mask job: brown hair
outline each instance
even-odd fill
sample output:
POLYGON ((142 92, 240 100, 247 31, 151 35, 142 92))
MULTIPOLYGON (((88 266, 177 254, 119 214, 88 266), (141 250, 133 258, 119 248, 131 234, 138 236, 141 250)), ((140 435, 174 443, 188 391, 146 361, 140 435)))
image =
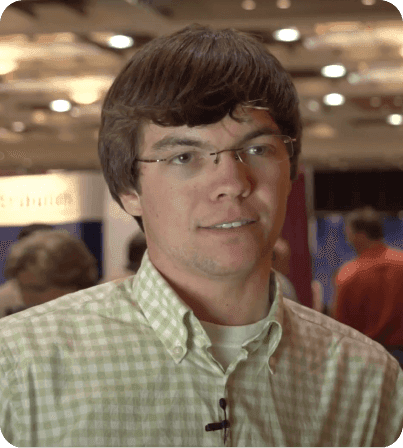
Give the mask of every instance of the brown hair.
MULTIPOLYGON (((267 108, 282 133, 296 139, 291 165, 291 179, 296 180, 300 150, 302 127, 297 93, 289 75, 274 56, 256 39, 242 32, 233 29, 215 30, 194 24, 171 35, 157 38, 148 43, 137 52, 118 75, 108 92, 103 105, 98 151, 105 178, 112 196, 123 209, 119 195, 134 189, 141 194, 138 178, 138 169, 134 160, 137 154, 142 123, 150 122, 164 126, 195 126, 212 124, 220 121, 229 114, 234 119, 233 113, 238 105, 253 105, 267 108)), ((135 218, 142 228, 141 219, 135 218)))
POLYGON ((381 215, 372 208, 370 207, 366 207, 364 208, 355 210, 347 215, 345 221, 347 226, 349 226, 354 233, 362 232, 366 234, 369 239, 374 240, 381 240, 384 236, 382 221, 381 215))
POLYGON ((5 264, 5 278, 15 278, 21 271, 28 270, 33 273, 42 285, 73 288, 78 290, 94 286, 98 280, 97 260, 87 247, 84 242, 63 231, 50 230, 39 230, 24 238, 12 245, 5 264))

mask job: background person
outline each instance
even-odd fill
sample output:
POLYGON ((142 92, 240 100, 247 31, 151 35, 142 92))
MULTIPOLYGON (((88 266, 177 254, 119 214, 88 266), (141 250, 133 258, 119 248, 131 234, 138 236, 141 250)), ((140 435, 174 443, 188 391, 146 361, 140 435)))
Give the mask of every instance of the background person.
POLYGON ((138 221, 145 234, 148 247, 136 276, 73 293, 6 319, 0 329, 0 427, 6 439, 16 446, 330 446, 390 445, 401 434, 403 423, 403 374, 394 358, 382 346, 358 332, 304 306, 282 298, 272 266, 272 251, 284 223, 288 196, 297 172, 301 141, 301 122, 298 97, 289 75, 265 46, 244 33, 195 25, 154 40, 139 49, 117 77, 105 98, 101 122, 99 152, 104 174, 113 198, 138 221))
POLYGON ((98 275, 96 259, 86 246, 84 242, 73 236, 63 231, 38 230, 18 241, 12 246, 5 265, 5 277, 14 280, 17 284, 20 292, 23 305, 11 308, 5 313, 9 314, 53 300, 69 293, 93 286, 97 283, 98 275))
MULTIPOLYGON (((15 309, 24 305, 18 285, 15 279, 11 279, 3 283, 0 287, 0 318, 5 316, 5 315, 9 314, 10 310, 15 309)), ((30 235, 34 232, 40 230, 53 230, 53 226, 47 224, 41 223, 33 223, 22 228, 17 237, 17 241, 19 241, 26 237, 30 235)))
POLYGON ((403 251, 390 248, 384 243, 382 220, 380 214, 368 207, 353 212, 346 217, 346 233, 347 239, 357 253, 357 257, 342 266, 335 277, 335 296, 333 300, 333 317, 339 321, 354 328, 383 345, 389 351, 403 364, 403 251))

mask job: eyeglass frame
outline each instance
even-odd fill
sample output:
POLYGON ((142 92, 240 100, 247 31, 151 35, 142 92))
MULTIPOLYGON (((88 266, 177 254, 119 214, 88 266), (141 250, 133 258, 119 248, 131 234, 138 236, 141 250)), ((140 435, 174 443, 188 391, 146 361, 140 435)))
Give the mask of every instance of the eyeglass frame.
MULTIPOLYGON (((219 151, 218 151, 206 154, 210 156, 216 155, 216 159, 212 162, 217 165, 219 163, 218 160, 218 155, 224 152, 234 152, 236 155, 236 160, 240 160, 241 162, 245 164, 242 159, 237 153, 237 151, 240 151, 244 148, 235 148, 233 149, 226 149, 219 151)), ((169 160, 169 158, 159 159, 141 159, 135 158, 134 161, 149 163, 161 162, 169 160)), ((291 143, 291 148, 294 150, 293 146, 292 144, 298 140, 296 138, 292 138, 289 136, 281 134, 277 135, 278 134, 273 134, 270 136, 275 137, 287 137, 290 141, 286 143, 291 143)), ((288 160, 292 158, 294 154, 293 150, 292 154, 288 156, 288 160)), ((186 151, 182 152, 186 154, 186 151)))

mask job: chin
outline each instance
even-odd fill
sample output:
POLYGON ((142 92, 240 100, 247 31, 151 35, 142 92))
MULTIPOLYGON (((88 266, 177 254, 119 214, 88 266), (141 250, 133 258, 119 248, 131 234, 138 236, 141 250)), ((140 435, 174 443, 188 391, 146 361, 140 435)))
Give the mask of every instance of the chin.
POLYGON ((227 255, 221 254, 214 258, 207 256, 204 257, 199 255, 193 261, 193 265, 200 273, 200 271, 210 277, 223 277, 245 275, 257 270, 258 267, 261 262, 262 258, 261 256, 244 256, 247 254, 238 255, 240 254, 227 255))

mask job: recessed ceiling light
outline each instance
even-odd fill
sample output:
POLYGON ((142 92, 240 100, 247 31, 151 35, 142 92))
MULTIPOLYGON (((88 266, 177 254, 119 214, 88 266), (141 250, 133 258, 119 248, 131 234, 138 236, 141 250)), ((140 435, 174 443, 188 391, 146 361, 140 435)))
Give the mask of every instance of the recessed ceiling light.
POLYGON ((376 0, 361 0, 362 4, 366 6, 371 6, 375 4, 376 2, 376 0))
POLYGON ((318 101, 314 100, 309 100, 307 104, 308 109, 313 112, 316 112, 320 110, 320 105, 318 101))
POLYGON ((347 77, 347 81, 351 84, 356 84, 360 82, 361 80, 361 75, 357 73, 350 73, 347 77))
POLYGON ((0 61, 0 75, 4 75, 11 72, 15 71, 18 67, 18 63, 16 61, 12 60, 4 60, 0 61))
POLYGON ((323 98, 323 99, 324 104, 331 106, 336 106, 343 105, 345 102, 345 98, 343 95, 336 93, 332 93, 327 95, 323 98))
POLYGON ((98 92, 93 90, 84 91, 82 90, 78 90, 73 92, 72 92, 70 96, 73 101, 80 104, 91 104, 95 102, 99 99, 100 96, 98 92))
POLYGON ((117 35, 110 37, 108 41, 108 45, 113 48, 122 49, 128 48, 132 46, 133 46, 134 42, 133 38, 123 35, 117 35))
POLYGON ((254 0, 243 0, 241 5, 243 9, 248 10, 254 10, 256 8, 256 4, 254 0))
POLYGON ((65 112, 70 110, 71 108, 72 107, 70 102, 66 100, 55 100, 50 103, 50 109, 56 112, 65 112))
POLYGON ((37 124, 41 124, 45 123, 47 118, 46 114, 42 111, 40 110, 36 110, 31 114, 31 118, 33 122, 37 124))
POLYGON ((324 66, 321 70, 321 74, 326 77, 335 78, 343 77, 346 73, 346 69, 343 65, 339 64, 336 64, 332 65, 324 66))
POLYGON ((403 116, 399 114, 390 114, 392 115, 388 115, 386 119, 389 124, 396 126, 402 125, 403 121, 403 116))
POLYGON ((337 137, 337 132, 333 127, 326 123, 317 123, 312 126, 308 127, 305 132, 306 132, 307 136, 312 138, 331 139, 337 137))
POLYGON ((25 124, 23 122, 19 121, 16 121, 11 124, 11 126, 13 131, 16 132, 23 132, 26 128, 25 124))
POLYGON ((276 5, 279 9, 287 9, 291 7, 291 0, 277 0, 276 5))
POLYGON ((282 29, 276 30, 273 34, 274 38, 279 41, 288 42, 292 42, 297 41, 300 37, 300 33, 298 29, 294 28, 285 28, 287 29, 282 29))

